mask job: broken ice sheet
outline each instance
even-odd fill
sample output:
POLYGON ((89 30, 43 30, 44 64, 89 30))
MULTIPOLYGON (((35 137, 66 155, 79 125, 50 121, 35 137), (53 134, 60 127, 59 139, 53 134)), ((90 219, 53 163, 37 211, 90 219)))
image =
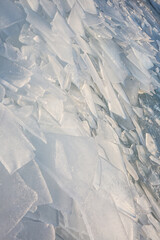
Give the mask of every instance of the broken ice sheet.
POLYGON ((67 194, 66 189, 64 189, 61 185, 57 183, 55 178, 52 173, 53 172, 49 172, 47 168, 44 165, 40 164, 41 170, 44 178, 53 200, 53 204, 52 204, 54 208, 62 212, 69 213, 71 211, 72 207, 72 205, 73 199, 67 194))
POLYGON ((96 169, 98 158, 97 148, 96 144, 94 140, 88 137, 76 137, 59 134, 46 134, 47 141, 47 145, 39 143, 36 147, 36 152, 38 158, 48 170, 50 174, 54 176, 60 185, 74 198, 78 198, 80 201, 83 200, 92 184, 94 175, 96 169), (46 158, 46 153, 48 157, 46 158))
POLYGON ((97 191, 95 190, 91 190, 88 195, 84 203, 83 207, 84 215, 86 220, 85 223, 91 239, 112 240, 110 239, 124 240, 128 240, 128 238, 121 220, 115 205, 110 195, 110 194, 107 193, 101 190, 97 191))
POLYGON ((39 100, 39 101, 44 108, 58 123, 62 118, 63 114, 63 101, 60 96, 58 97, 50 93, 48 93, 46 92, 43 98, 39 100))
POLYGON ((12 25, 25 19, 25 14, 22 10, 22 9, 17 6, 16 5, 16 4, 9 0, 1 0, 0 5, 1 3, 0 12, 0 29, 3 29, 8 27, 12 25))
POLYGON ((159 238, 160 236, 152 225, 143 225, 143 227, 142 228, 147 237, 149 237, 151 239, 155 240, 159 240, 159 238))
POLYGON ((20 231, 22 230, 23 226, 24 225, 20 222, 19 222, 14 229, 9 232, 3 239, 4 240, 18 240, 17 236, 20 231))
POLYGON ((88 2, 84 0, 78 0, 80 4, 84 10, 84 11, 88 11, 86 12, 93 14, 97 14, 97 12, 95 4, 93 0, 91 0, 88 2))
POLYGON ((0 83, 0 103, 2 101, 5 95, 5 89, 0 83))
POLYGON ((39 6, 39 0, 33 0, 35 1, 29 0, 27 0, 27 1, 29 5, 33 11, 37 11, 39 6))
POLYGON ((122 171, 124 173, 126 172, 124 163, 121 151, 119 146, 117 145, 119 144, 116 144, 107 140, 101 139, 99 137, 98 142, 99 140, 99 144, 104 150, 106 155, 109 162, 118 169, 122 171))
POLYGON ((43 222, 47 224, 51 224, 55 227, 57 227, 59 224, 58 210, 54 208, 51 204, 45 204, 47 205, 42 205, 38 206, 36 211, 33 214, 30 210, 25 216, 26 217, 33 220, 34 222, 35 220, 38 221, 43 222))
POLYGON ((135 212, 134 205, 132 197, 132 194, 129 183, 128 183, 126 175, 122 172, 116 168, 106 161, 102 159, 101 162, 101 183, 100 185, 101 189, 102 189, 107 192, 111 195, 116 205, 117 209, 130 217, 135 218, 135 212))
POLYGON ((30 240, 28 239, 35 240, 55 240, 55 231, 53 225, 51 225, 36 221, 32 221, 31 219, 25 218, 24 217, 23 221, 22 221, 24 226, 22 230, 18 235, 18 239, 19 238, 22 240, 30 240))
POLYGON ((88 105, 93 115, 97 118, 97 115, 95 105, 93 101, 92 95, 91 92, 90 86, 89 86, 85 83, 84 83, 81 90, 82 94, 84 97, 86 101, 86 102, 88 105))
POLYGON ((0 230, 2 239, 14 228, 28 211, 31 207, 36 200, 37 202, 37 194, 32 189, 28 187, 20 176, 20 175, 16 173, 10 176, 1 164, 0 166, 0 206, 1 204, 0 213, 0 230))
POLYGON ((55 15, 55 16, 52 22, 51 21, 52 29, 53 33, 57 34, 59 33, 62 38, 66 40, 65 41, 69 43, 71 42, 71 37, 72 39, 75 35, 65 20, 60 14, 58 11, 55 15))
MULTIPOLYGON (((26 130, 33 135, 45 142, 46 142, 43 132, 42 132, 38 123, 36 119, 37 118, 32 115, 36 113, 36 109, 32 108, 34 107, 30 105, 27 105, 17 108, 17 105, 15 108, 15 105, 10 105, 9 108, 16 117, 17 122, 26 130)), ((19 103, 24 99, 20 96, 20 101, 16 101, 19 103)))
POLYGON ((34 158, 34 154, 33 152, 34 148, 28 140, 24 135, 18 124, 17 124, 13 114, 4 106, 0 103, 0 124, 1 122, 0 129, 0 141, 2 146, 0 160, 6 168, 9 173, 13 173, 14 172, 30 161, 34 158))
POLYGON ((57 9, 56 5, 51 1, 49 0, 40 0, 40 3, 43 8, 48 15, 49 17, 53 18, 57 9))
POLYGON ((156 156, 156 155, 158 151, 158 149, 156 145, 156 142, 151 135, 152 134, 146 133, 146 146, 148 150, 152 155, 156 156))
POLYGON ((34 203, 34 206, 38 206, 40 205, 52 203, 52 199, 45 181, 37 164, 35 161, 31 161, 23 167, 18 171, 20 175, 27 185, 37 193, 38 197, 38 201, 34 203))
POLYGON ((31 72, 25 68, 19 65, 19 64, 4 57, 0 56, 0 66, 1 64, 0 73, 0 78, 1 78, 7 81, 17 87, 21 87, 23 86, 30 81, 31 72))
POLYGON ((68 19, 68 23, 74 32, 77 32, 75 33, 81 36, 84 36, 85 35, 84 28, 82 21, 82 20, 85 16, 85 14, 83 10, 77 1, 76 2, 73 6, 69 15, 68 19))

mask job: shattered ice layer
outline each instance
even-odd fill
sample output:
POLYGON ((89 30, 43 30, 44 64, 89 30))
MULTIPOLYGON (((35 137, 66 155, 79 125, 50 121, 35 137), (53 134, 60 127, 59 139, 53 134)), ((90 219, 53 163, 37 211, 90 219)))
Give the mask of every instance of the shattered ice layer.
POLYGON ((4 237, 16 226, 29 210, 37 199, 37 194, 32 189, 28 187, 18 173, 16 173, 10 176, 7 172, 1 164, 0 188, 1 196, 0 202, 1 206, 0 213, 0 230, 2 239, 4 237))
POLYGON ((34 158, 34 154, 33 152, 34 148, 32 145, 25 136, 19 126, 14 116, 6 107, 1 104, 0 107, 0 115, 1 113, 0 119, 1 125, 0 129, 1 143, 3 147, 2 149, 1 147, 1 153, 0 160, 4 166, 5 166, 9 173, 12 173, 30 161, 34 158))
POLYGON ((0 158, 0 179, 1 205, 0 234, 4 240, 17 239, 75 240, 120 239, 124 240, 155 239, 160 239, 160 210, 159 203, 160 195, 159 178, 160 172, 159 115, 159 76, 160 59, 159 50, 159 4, 157 0, 144 1, 108 0, 60 0, 22 0, 18 1, 0 0, 0 138, 1 145, 0 158))
POLYGON ((38 158, 48 170, 52 174, 54 175, 56 179, 65 190, 71 194, 71 196, 75 197, 81 201, 85 198, 88 193, 88 189, 91 187, 93 180, 98 160, 98 156, 97 152, 96 145, 93 139, 84 137, 77 137, 61 135, 55 135, 47 134, 47 145, 39 144, 36 148, 38 158), (46 160, 46 155, 48 156, 46 160))
POLYGON ((55 233, 53 225, 49 225, 41 222, 35 222, 29 219, 25 218, 23 221, 23 230, 18 234, 18 238, 25 240, 31 239, 35 240, 37 239, 41 240, 45 239, 47 240, 51 240, 55 239, 55 233))

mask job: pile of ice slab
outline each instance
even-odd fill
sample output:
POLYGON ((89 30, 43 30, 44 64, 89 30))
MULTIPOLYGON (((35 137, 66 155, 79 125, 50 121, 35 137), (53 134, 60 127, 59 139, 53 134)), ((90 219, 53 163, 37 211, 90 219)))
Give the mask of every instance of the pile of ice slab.
POLYGON ((0 142, 1 146, 0 155, 0 240, 7 240, 150 240, 160 240, 160 142, 158 142, 160 135, 160 94, 159 85, 160 74, 159 70, 160 64, 160 18, 154 6, 160 6, 158 1, 94 0, 0 0, 0 142))

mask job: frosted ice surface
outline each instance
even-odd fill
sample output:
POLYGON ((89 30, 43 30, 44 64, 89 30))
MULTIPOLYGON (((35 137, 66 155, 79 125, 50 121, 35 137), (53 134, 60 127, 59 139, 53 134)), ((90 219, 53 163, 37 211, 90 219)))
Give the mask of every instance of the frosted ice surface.
POLYGON ((36 192, 38 196, 38 201, 33 205, 42 205, 50 203, 52 203, 52 199, 47 186, 39 168, 35 161, 31 161, 25 166, 20 169, 19 172, 20 175, 27 185, 36 192))
POLYGON ((35 192, 27 186, 20 176, 16 173, 10 176, 2 166, 1 167, 1 176, 0 183, 1 181, 0 189, 1 195, 0 202, 1 206, 0 213, 0 226, 1 236, 2 238, 6 236, 17 224, 23 217, 31 207, 36 200, 37 202, 37 196, 36 192, 35 192))
POLYGON ((29 211, 26 215, 26 217, 31 219, 34 220, 44 222, 48 224, 51 224, 55 226, 53 227, 57 227, 59 224, 58 210, 56 209, 50 204, 51 205, 42 205, 38 206, 36 211, 33 213, 29 211))
POLYGON ((76 2, 72 8, 70 14, 68 18, 68 23, 73 30, 74 32, 75 30, 76 34, 83 36, 85 35, 84 30, 83 23, 81 21, 82 18, 84 18, 84 14, 83 10, 80 5, 79 5, 77 1, 76 2))
POLYGON ((21 87, 23 86, 30 81, 30 79, 31 73, 25 68, 10 60, 4 57, 0 56, 0 63, 1 67, 0 74, 0 78, 1 78, 7 81, 17 87, 21 87), (10 69, 8 72, 8 68, 10 69))
POLYGON ((97 191, 90 191, 90 192, 87 197, 83 207, 87 217, 87 220, 86 225, 90 234, 90 238, 93 239, 100 239, 105 240, 116 239, 120 240, 121 239, 128 239, 127 235, 122 222, 121 221, 113 200, 110 195, 106 193, 101 190, 97 191), (102 213, 103 210, 103 215, 102 213))
POLYGON ((46 109, 49 114, 57 121, 59 122, 62 118, 63 112, 63 101, 60 99, 59 99, 55 96, 48 93, 47 95, 47 92, 43 98, 42 106, 46 109))
POLYGON ((0 101, 2 101, 5 95, 5 89, 1 84, 0 86, 0 101))
POLYGON ((0 0, 0 141, 1 145, 0 156, 0 237, 4 240, 55 240, 121 240, 142 240, 147 239, 158 240, 160 236, 160 209, 159 205, 160 195, 159 167, 160 163, 159 122, 159 86, 159 69, 160 65, 159 42, 159 1, 94 0, 0 0))
POLYGON ((89 2, 84 1, 86 0, 78 0, 83 9, 88 12, 92 14, 96 14, 97 13, 94 1, 92 0, 89 2))
POLYGON ((52 173, 53 172, 48 172, 48 171, 42 164, 41 169, 42 173, 46 182, 51 195, 54 200, 53 203, 53 207, 56 209, 66 213, 67 211, 67 213, 71 211, 72 204, 73 200, 72 199, 66 192, 66 190, 57 183, 55 178, 52 173))
POLYGON ((0 121, 1 121, 0 132, 0 138, 1 144, 3 147, 1 150, 0 160, 6 168, 10 174, 14 172, 21 167, 34 158, 33 147, 26 137, 24 135, 18 124, 17 124, 13 114, 5 107, 1 104, 0 107, 0 112, 1 116, 0 121), (18 147, 18 152, 17 150, 18 147))
POLYGON ((32 0, 27 0, 27 1, 30 6, 32 10, 37 11, 39 6, 39 0, 31 1, 32 0))
POLYGON ((39 239, 40 240, 55 240, 55 231, 53 225, 46 224, 41 222, 32 221, 32 220, 26 218, 26 219, 23 220, 23 224, 24 226, 21 232, 18 234, 18 238, 23 239, 21 240, 26 240, 30 239, 35 240, 39 239))
POLYGON ((101 162, 101 169, 102 167, 101 174, 101 182, 100 187, 111 195, 118 209, 121 209, 122 212, 131 216, 134 218, 135 214, 134 210, 134 206, 132 198, 132 194, 130 190, 129 189, 127 179, 124 173, 123 173, 115 168, 110 164, 103 160, 101 162))
POLYGON ((146 146, 148 150, 151 154, 156 155, 156 154, 158 150, 155 142, 152 136, 148 133, 146 133, 146 146))
POLYGON ((0 29, 3 29, 8 27, 14 24, 23 20, 24 20, 25 16, 23 11, 22 10, 22 9, 17 6, 12 1, 6 0, 1 0, 0 15, 0 29))
POLYGON ((98 159, 98 156, 96 144, 94 140, 90 138, 84 137, 76 137, 64 135, 58 134, 60 135, 54 134, 47 134, 47 145, 39 144, 36 149, 37 151, 37 155, 39 159, 53 174, 64 189, 71 194, 71 196, 81 200, 86 196, 89 189, 91 187, 98 159), (48 157, 46 160, 46 153, 48 157))
POLYGON ((52 16, 53 18, 56 12, 56 6, 52 1, 46 0, 48 1, 44 0, 40 0, 40 3, 43 8, 48 15, 48 16, 52 18, 52 16))
POLYGON ((52 27, 53 33, 58 34, 58 32, 61 36, 62 38, 63 36, 65 40, 70 43, 70 38, 72 37, 73 39, 74 35, 74 34, 71 29, 68 25, 63 17, 57 12, 55 15, 55 16, 51 24, 52 24, 52 27))
POLYGON ((82 87, 82 91, 81 89, 82 93, 82 94, 86 100, 87 103, 91 111, 96 118, 97 116, 97 115, 95 107, 92 96, 90 88, 85 82, 83 86, 82 87))
POLYGON ((3 239, 4 240, 17 240, 17 236, 20 231, 22 230, 23 226, 23 225, 20 221, 20 223, 16 225, 16 227, 7 234, 3 239))

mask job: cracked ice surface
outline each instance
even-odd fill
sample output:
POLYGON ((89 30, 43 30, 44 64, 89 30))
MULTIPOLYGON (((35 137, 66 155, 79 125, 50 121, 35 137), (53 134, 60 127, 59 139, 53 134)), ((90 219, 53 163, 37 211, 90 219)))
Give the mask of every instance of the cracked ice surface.
POLYGON ((0 0, 0 146, 0 235, 2 240, 135 240, 160 240, 160 129, 160 87, 159 81, 160 75, 160 33, 160 4, 159 0, 144 0, 138 1, 112 0, 0 0))

